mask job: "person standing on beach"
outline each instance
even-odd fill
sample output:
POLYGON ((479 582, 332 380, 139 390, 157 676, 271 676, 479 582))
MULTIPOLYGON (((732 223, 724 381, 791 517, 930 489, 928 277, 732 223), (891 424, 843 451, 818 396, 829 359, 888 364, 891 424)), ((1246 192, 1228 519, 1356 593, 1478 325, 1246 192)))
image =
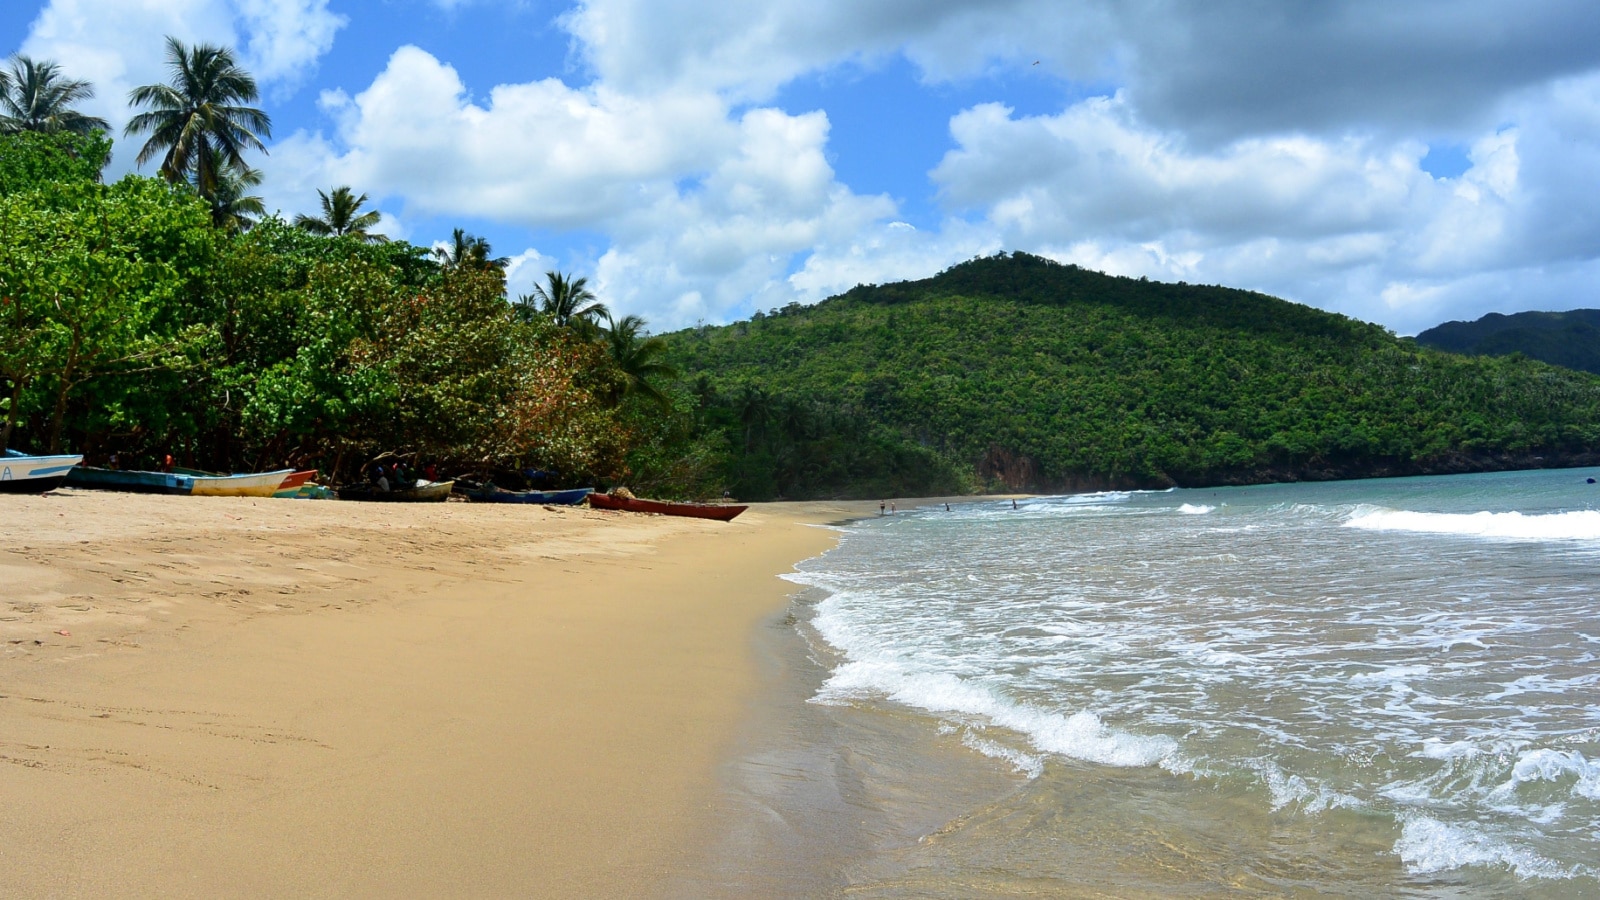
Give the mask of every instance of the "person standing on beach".
POLYGON ((880 501, 880 518, 886 514, 886 501, 880 501))

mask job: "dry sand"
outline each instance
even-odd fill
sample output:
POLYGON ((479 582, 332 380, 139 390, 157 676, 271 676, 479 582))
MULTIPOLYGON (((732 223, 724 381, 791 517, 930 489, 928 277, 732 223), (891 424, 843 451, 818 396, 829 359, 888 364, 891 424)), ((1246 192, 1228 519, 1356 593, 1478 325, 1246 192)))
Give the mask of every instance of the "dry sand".
POLYGON ((831 545, 832 533, 805 525, 876 510, 872 505, 759 505, 731 524, 586 511, 462 504, 384 505, 62 491, 41 497, 0 495, 0 896, 385 896, 649 896, 697 861, 717 806, 716 769, 754 688, 751 630, 782 606, 793 587, 774 576, 831 545))

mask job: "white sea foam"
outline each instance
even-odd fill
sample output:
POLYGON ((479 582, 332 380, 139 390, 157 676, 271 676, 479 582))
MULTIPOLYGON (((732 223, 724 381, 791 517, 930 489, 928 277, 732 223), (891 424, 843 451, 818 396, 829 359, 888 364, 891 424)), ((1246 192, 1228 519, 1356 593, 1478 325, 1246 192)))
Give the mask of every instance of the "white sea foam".
POLYGON ((1178 508, 1179 513, 1187 515, 1202 515, 1210 513, 1214 511, 1216 507, 1209 505, 1201 505, 1185 503, 1178 508))
POLYGON ((1359 510, 1345 523, 1346 527, 1368 530, 1473 536, 1517 540, 1546 541, 1555 540, 1600 541, 1600 511, 1588 510, 1526 515, 1519 512, 1434 513, 1399 510, 1359 510))
POLYGON ((1093 763, 1119 767, 1157 766, 1177 752, 1178 743, 1167 735, 1139 736, 1111 729, 1095 714, 1086 710, 1063 715, 1007 699, 991 689, 948 673, 908 671, 904 666, 882 660, 853 660, 837 668, 816 697, 816 702, 835 703, 877 695, 935 714, 977 716, 992 724, 1023 734, 1039 750, 1093 763))
POLYGON ((1585 866, 1563 866, 1534 851, 1516 845, 1509 840, 1473 827, 1446 823, 1428 816, 1415 815, 1404 819, 1401 836, 1393 848, 1412 873, 1428 873, 1452 870, 1467 866, 1499 866, 1509 869, 1521 878, 1562 879, 1593 875, 1595 871, 1585 866))
POLYGON ((978 736, 975 732, 968 730, 963 734, 962 743, 972 749, 987 756, 1005 761, 1011 764, 1014 770, 1027 776, 1030 780, 1038 778, 1044 771, 1044 758, 1036 754, 1031 754, 1002 745, 994 741, 978 736))
POLYGON ((1600 800, 1600 764, 1587 759, 1581 753, 1544 748, 1525 752, 1518 759, 1513 768, 1511 786, 1532 782, 1560 782, 1570 778, 1574 782, 1571 789, 1574 794, 1593 800, 1600 800))

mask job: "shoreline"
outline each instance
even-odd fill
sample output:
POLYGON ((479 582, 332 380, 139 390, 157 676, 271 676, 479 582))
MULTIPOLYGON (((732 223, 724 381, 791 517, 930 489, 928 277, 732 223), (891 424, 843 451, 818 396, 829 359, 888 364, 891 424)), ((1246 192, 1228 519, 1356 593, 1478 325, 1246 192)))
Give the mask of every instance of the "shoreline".
POLYGON ((66 491, 42 497, 7 497, 0 572, 11 587, 0 601, 0 761, 9 763, 0 801, 10 812, 0 823, 0 894, 10 896, 295 894, 304 896, 544 894, 599 896, 654 894, 698 864, 718 811, 716 778, 760 684, 753 634, 782 610, 796 587, 775 577, 836 540, 824 523, 876 513, 874 503, 761 504, 730 524, 609 513, 452 504, 400 508, 298 501, 160 497, 66 491))

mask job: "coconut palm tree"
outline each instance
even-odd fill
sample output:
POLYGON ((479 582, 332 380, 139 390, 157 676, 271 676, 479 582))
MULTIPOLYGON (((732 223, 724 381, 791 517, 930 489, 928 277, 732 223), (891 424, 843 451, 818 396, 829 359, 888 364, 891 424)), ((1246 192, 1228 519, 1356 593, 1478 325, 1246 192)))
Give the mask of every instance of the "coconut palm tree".
POLYGON ((266 152, 262 137, 270 137, 271 119, 260 109, 243 105, 259 98, 255 79, 237 63, 230 49, 204 44, 188 47, 170 35, 167 39, 167 61, 172 78, 170 83, 140 86, 129 93, 130 105, 150 108, 130 120, 124 132, 130 136, 147 130, 151 134, 136 159, 139 165, 161 155, 161 175, 174 184, 184 180, 195 185, 203 196, 210 197, 217 191, 219 174, 213 162, 220 158, 235 167, 246 167, 243 151, 253 148, 266 152))
POLYGON ((261 184, 262 176, 260 172, 247 166, 236 166, 228 162, 218 148, 212 148, 213 159, 211 163, 216 173, 216 188, 209 198, 214 226, 228 232, 248 231, 265 212, 262 197, 246 193, 261 184))
POLYGON ((447 270, 470 268, 487 268, 504 269, 509 263, 509 257, 490 258, 491 249, 487 239, 466 233, 462 228, 455 228, 451 240, 446 246, 434 248, 433 255, 440 265, 447 270))
POLYGON ((300 214, 295 217, 293 225, 311 233, 326 236, 349 236, 366 243, 383 243, 389 240, 387 236, 367 231, 381 221, 381 215, 378 211, 357 212, 368 201, 368 195, 364 193, 358 197, 354 196, 351 187, 340 186, 333 189, 331 194, 318 190, 323 215, 317 217, 300 214))
POLYGON ((599 320, 608 317, 610 311, 587 287, 587 277, 572 279, 557 271, 547 271, 547 285, 535 285, 531 295, 523 295, 513 304, 519 319, 527 321, 537 317, 547 317, 559 327, 570 327, 585 332, 593 332, 599 320))
POLYGON ((62 77, 58 64, 49 60, 36 61, 25 55, 18 54, 11 57, 9 72, 0 72, 0 133, 15 133, 20 131, 89 133, 94 130, 110 130, 105 119, 85 115, 72 108, 73 104, 92 98, 95 93, 90 82, 62 77))
POLYGON ((655 384, 659 380, 677 379, 679 372, 662 358, 668 348, 664 339, 658 336, 649 336, 643 319, 636 315, 628 315, 616 321, 607 313, 602 316, 606 323, 601 332, 609 355, 621 376, 622 390, 612 399, 619 403, 630 395, 643 396, 665 407, 671 406, 670 398, 655 384))

